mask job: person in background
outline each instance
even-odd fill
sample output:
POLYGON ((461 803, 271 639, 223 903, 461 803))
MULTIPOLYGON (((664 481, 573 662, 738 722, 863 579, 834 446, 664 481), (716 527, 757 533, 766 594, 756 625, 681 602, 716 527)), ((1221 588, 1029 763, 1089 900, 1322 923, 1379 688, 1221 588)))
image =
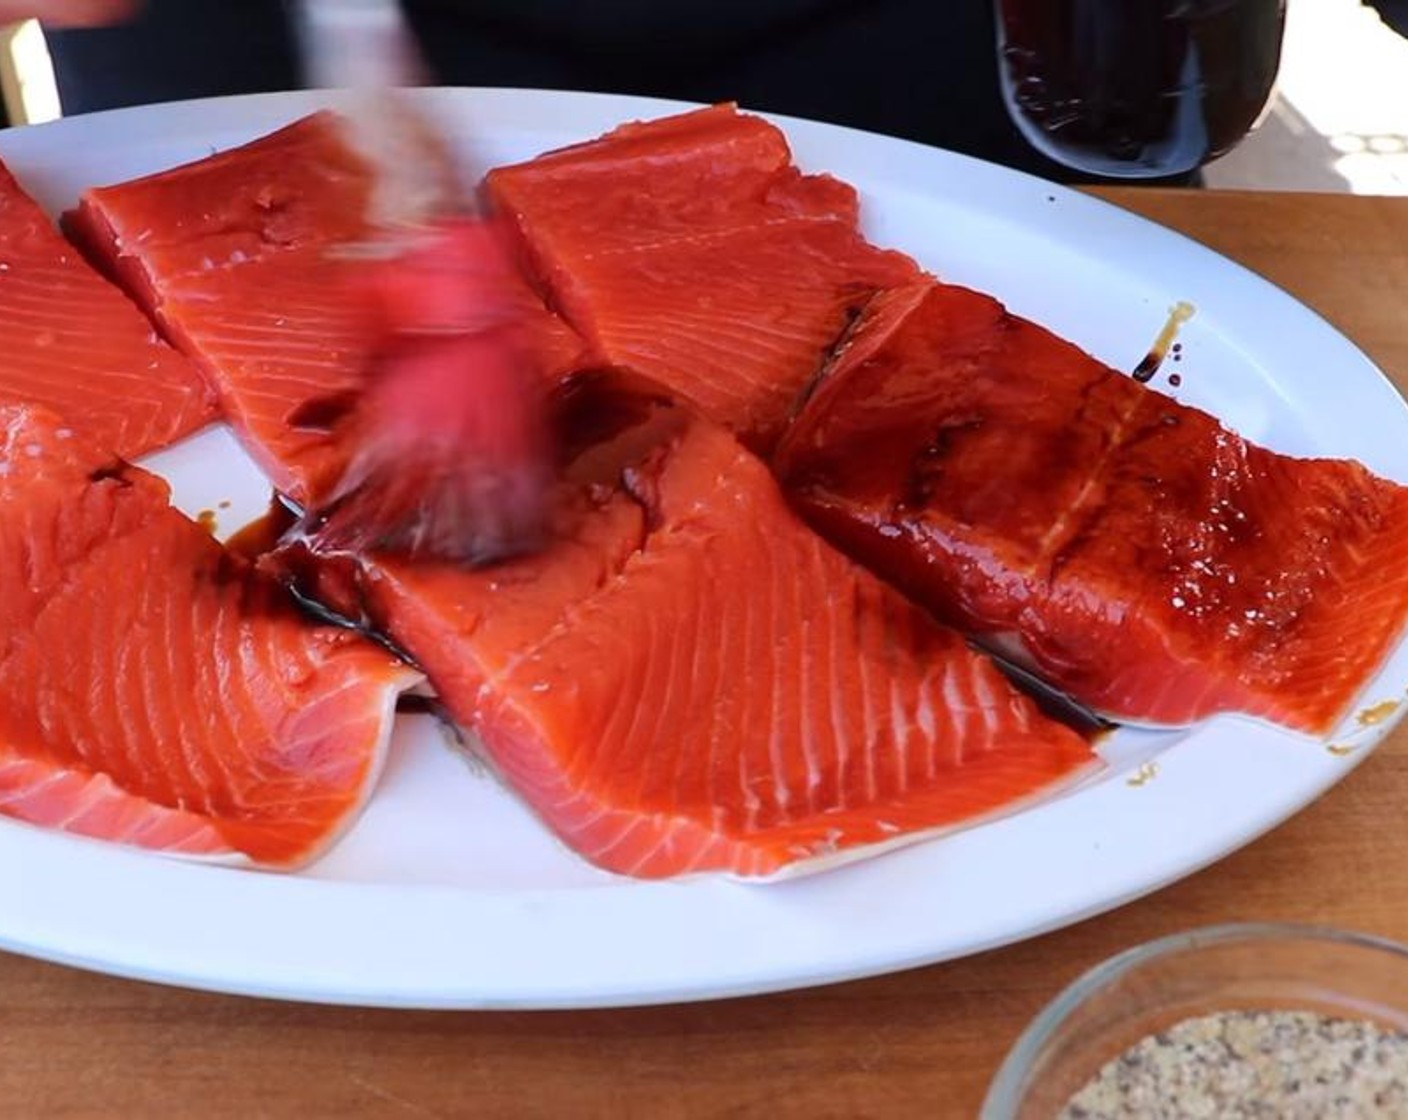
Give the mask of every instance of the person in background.
MULTIPOLYGON (((528 0, 401 0, 439 84, 580 90, 665 97, 700 102, 737 101, 745 108, 799 116, 924 142, 1065 182, 1092 181, 1038 155, 1009 120, 1000 96, 991 0, 528 0)), ((297 88, 303 83, 287 0, 14 0, 0 0, 0 18, 8 11, 47 18, 46 33, 65 115, 130 105, 188 98, 297 88)))
MULTIPOLYGON (((289 5, 277 0, 115 0, 108 5, 117 18, 76 26, 45 23, 44 28, 63 113, 68 116, 114 108, 194 98, 293 89, 303 85, 289 5)), ((53 8, 67 8, 67 0, 53 0, 53 8)), ((102 0, 85 0, 99 6, 102 0)))

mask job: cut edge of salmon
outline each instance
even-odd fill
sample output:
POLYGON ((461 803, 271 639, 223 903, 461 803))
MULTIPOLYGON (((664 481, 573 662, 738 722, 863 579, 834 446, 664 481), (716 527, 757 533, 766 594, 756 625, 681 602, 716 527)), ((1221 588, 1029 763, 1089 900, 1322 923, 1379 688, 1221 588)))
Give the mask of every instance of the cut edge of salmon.
POLYGON ((725 101, 654 118, 627 121, 596 137, 548 150, 526 161, 491 170, 488 181, 532 164, 552 172, 565 168, 571 173, 579 173, 584 166, 608 174, 619 164, 637 165, 642 143, 658 154, 662 140, 669 142, 685 141, 684 150, 691 151, 699 147, 698 138, 736 128, 741 119, 755 129, 764 149, 772 148, 771 154, 763 153, 760 170, 782 170, 791 160, 791 149, 782 131, 755 114, 741 112, 736 102, 725 101))

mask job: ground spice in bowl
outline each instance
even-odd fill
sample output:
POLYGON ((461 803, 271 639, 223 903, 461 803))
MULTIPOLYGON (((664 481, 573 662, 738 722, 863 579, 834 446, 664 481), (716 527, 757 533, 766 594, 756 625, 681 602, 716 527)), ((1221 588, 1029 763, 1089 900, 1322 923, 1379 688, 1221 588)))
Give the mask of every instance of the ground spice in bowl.
POLYGON ((1181 1120, 1185 1118, 1319 1120, 1350 1118, 1408 1117, 1408 1034, 1364 1020, 1334 1017, 1306 1011, 1225 1011, 1189 1019, 1145 1038, 1108 1063, 1065 1105, 1059 1120, 1181 1120))
POLYGON ((1178 933, 1132 948, 1092 968, 1053 999, 1019 1037, 992 1081, 981 1120, 1172 1120, 1260 1118, 1320 1120, 1354 1117, 1408 1120, 1408 946, 1349 931, 1278 924, 1233 924, 1178 933))

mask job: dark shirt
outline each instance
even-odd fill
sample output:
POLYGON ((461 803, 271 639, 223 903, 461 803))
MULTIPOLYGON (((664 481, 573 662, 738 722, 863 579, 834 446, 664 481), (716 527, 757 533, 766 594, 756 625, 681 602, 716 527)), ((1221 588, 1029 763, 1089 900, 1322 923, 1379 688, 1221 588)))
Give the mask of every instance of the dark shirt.
MULTIPOLYGON (((991 0, 405 0, 404 7, 441 84, 584 90, 668 97, 701 102, 738 101, 742 106, 858 127, 963 152, 1063 181, 1080 178, 1035 153, 1011 125, 999 95, 991 0)), ((297 53, 282 0, 147 0, 144 16, 119 28, 49 33, 61 98, 66 114, 184 98, 295 88, 301 85, 297 53)))

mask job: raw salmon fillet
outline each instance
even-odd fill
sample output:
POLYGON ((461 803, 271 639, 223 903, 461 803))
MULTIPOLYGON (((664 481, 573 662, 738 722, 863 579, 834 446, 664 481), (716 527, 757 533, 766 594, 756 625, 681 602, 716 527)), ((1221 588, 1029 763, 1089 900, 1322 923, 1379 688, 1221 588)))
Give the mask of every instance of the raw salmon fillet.
POLYGON ((828 176, 804 176, 794 167, 786 139, 773 125, 724 105, 619 128, 600 139, 490 172, 485 186, 492 203, 520 232, 525 254, 554 306, 591 345, 595 360, 656 382, 765 454, 779 436, 793 401, 849 320, 874 291, 914 280, 920 271, 908 257, 869 246, 858 230, 858 200, 854 189, 828 176))
POLYGON ((615 872, 650 878, 711 871, 756 878, 862 855, 1014 808, 1071 780, 1096 764, 1091 747, 1071 729, 1048 719, 983 656, 817 537, 790 513, 766 467, 720 428, 690 420, 661 443, 636 448, 618 484, 588 484, 565 495, 554 546, 536 556, 478 571, 320 553, 316 539, 277 558, 299 575, 300 589, 385 632, 422 665, 457 722, 477 732, 494 767, 560 837, 590 861, 615 872))
POLYGON ((194 365, 161 340, 138 308, 83 260, 5 167, 0 164, 0 354, 0 404, 36 403, 59 413, 95 443, 131 459, 180 439, 215 418, 215 397, 194 365))
POLYGON ((0 677, 0 812, 23 821, 176 854, 244 861, 271 868, 294 868, 316 857, 348 827, 363 807, 385 756, 397 695, 420 678, 384 650, 349 631, 308 622, 291 604, 284 589, 223 550, 205 531, 169 506, 166 483, 80 440, 56 415, 28 407, 0 407, 0 677))
POLYGON ((1346 713, 1403 632, 1408 605, 1408 489, 1374 477, 1357 462, 1291 458, 1250 444, 1212 417, 1136 382, 983 295, 949 285, 921 284, 877 297, 778 450, 777 467, 798 507, 829 539, 957 627, 1007 651, 1078 700, 1117 719, 1181 725, 1221 712, 1245 713, 1316 735, 1327 733, 1346 713))
MULTIPOLYGON (((252 455, 277 488, 302 504, 316 503, 342 475, 352 448, 340 426, 364 385, 378 339, 366 289, 366 264, 338 253, 345 245, 373 236, 370 216, 376 172, 346 139, 337 116, 323 111, 245 145, 187 165, 126 183, 89 190, 66 221, 70 232, 149 309, 173 343, 198 363, 218 387, 226 415, 252 455)), ((525 282, 516 294, 530 323, 545 378, 572 368, 582 345, 571 330, 547 311, 525 282)))

